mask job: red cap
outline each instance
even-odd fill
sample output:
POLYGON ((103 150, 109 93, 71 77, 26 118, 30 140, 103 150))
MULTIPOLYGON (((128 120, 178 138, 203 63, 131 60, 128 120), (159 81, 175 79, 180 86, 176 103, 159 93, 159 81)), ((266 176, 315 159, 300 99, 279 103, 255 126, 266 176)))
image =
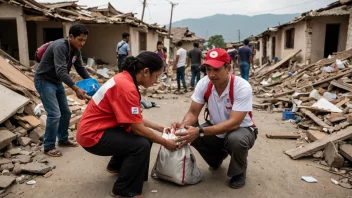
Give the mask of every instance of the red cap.
POLYGON ((216 49, 209 50, 206 57, 206 61, 204 64, 211 66, 215 68, 219 68, 222 66, 226 63, 231 63, 230 57, 227 52, 223 49, 219 48, 214 48, 216 49))

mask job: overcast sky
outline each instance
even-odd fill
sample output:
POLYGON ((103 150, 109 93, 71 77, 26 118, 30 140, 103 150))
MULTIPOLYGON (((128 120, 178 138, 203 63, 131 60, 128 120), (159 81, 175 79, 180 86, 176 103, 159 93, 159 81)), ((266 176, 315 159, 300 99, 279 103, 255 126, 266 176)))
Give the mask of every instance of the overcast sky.
MULTIPOLYGON (((292 13, 300 13, 324 7, 333 2, 338 0, 170 0, 175 3, 179 3, 174 10, 173 22, 188 18, 200 18, 217 14, 226 14, 230 15, 232 14, 255 15, 267 13, 279 14, 292 13)), ((169 24, 171 9, 171 4, 166 0, 147 0, 148 5, 146 9, 144 18, 147 23, 169 24)), ((138 13, 136 16, 141 19, 143 0, 79 0, 78 5, 86 5, 91 7, 96 6, 101 6, 105 5, 109 2, 118 10, 122 12, 129 12, 138 13)), ((39 2, 56 2, 59 0, 36 0, 39 2)))

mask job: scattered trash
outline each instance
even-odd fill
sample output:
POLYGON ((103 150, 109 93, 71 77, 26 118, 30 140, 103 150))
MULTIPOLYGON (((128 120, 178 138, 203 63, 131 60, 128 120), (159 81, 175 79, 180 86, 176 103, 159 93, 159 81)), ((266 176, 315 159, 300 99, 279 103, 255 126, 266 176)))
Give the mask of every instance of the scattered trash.
POLYGON ((314 183, 318 182, 316 179, 311 176, 302 176, 302 180, 303 180, 309 183, 314 183))
POLYGON ((335 184, 335 185, 339 185, 339 182, 334 179, 331 178, 331 182, 335 184))
POLYGON ((26 183, 28 185, 32 185, 36 184, 36 181, 35 180, 31 180, 26 183))

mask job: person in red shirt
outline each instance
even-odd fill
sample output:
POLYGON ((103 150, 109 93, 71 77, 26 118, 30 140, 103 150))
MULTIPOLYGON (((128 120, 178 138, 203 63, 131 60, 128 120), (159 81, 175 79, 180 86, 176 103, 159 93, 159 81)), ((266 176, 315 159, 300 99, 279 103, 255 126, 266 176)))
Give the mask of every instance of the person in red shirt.
POLYGON ((105 83, 97 92, 89 103, 79 123, 76 137, 77 141, 84 149, 93 154, 101 156, 113 156, 107 166, 107 172, 119 174, 112 191, 113 197, 142 197, 143 182, 148 180, 150 153, 152 142, 157 143, 172 151, 176 150, 177 145, 174 140, 167 140, 154 133, 151 129, 163 132, 165 128, 164 127, 143 119, 141 112, 139 86, 150 87, 156 82, 159 76, 163 71, 163 61, 156 53, 150 52, 144 52, 136 57, 127 57, 122 66, 123 72, 116 75, 105 83))

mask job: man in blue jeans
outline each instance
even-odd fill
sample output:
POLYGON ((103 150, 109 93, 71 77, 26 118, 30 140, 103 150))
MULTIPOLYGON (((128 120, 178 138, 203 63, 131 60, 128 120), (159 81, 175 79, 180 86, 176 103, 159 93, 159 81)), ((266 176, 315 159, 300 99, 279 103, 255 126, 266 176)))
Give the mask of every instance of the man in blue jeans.
POLYGON ((250 40, 246 39, 245 38, 244 43, 245 46, 239 48, 238 53, 238 58, 237 62, 240 66, 240 69, 241 77, 248 81, 249 79, 250 65, 252 64, 253 66, 253 58, 251 49, 248 47, 249 41, 250 40))
POLYGON ((199 43, 195 42, 194 44, 193 42, 194 49, 190 50, 188 53, 188 65, 191 65, 191 71, 192 75, 191 80, 191 85, 190 89, 193 90, 195 85, 195 80, 197 84, 200 79, 200 69, 202 58, 202 52, 199 48, 199 43))
POLYGON ((178 41, 176 45, 177 48, 176 59, 174 63, 174 68, 177 68, 177 79, 178 89, 174 92, 177 94, 182 93, 180 92, 181 84, 181 80, 185 91, 186 92, 187 92, 187 88, 185 78, 185 71, 187 55, 187 51, 181 47, 183 45, 182 41, 178 41))
POLYGON ((130 34, 126 32, 122 34, 122 41, 120 41, 117 45, 116 50, 118 61, 118 72, 122 72, 122 65, 126 57, 131 56, 131 50, 129 44, 130 38, 130 34))
POLYGON ((71 112, 69 108, 64 87, 63 88, 62 81, 74 91, 79 99, 90 99, 90 97, 86 95, 85 91, 76 86, 69 75, 72 65, 74 65, 76 70, 81 77, 85 79, 90 78, 90 77, 86 69, 84 68, 80 50, 87 40, 88 32, 87 28, 81 24, 75 24, 69 29, 69 38, 58 39, 48 46, 39 64, 36 72, 34 81, 35 85, 47 114, 47 118, 44 139, 44 153, 50 156, 57 157, 63 156, 61 152, 57 150, 55 145, 57 136, 59 141, 58 145, 65 147, 78 147, 77 143, 73 142, 68 139, 68 129, 71 116, 71 112))

